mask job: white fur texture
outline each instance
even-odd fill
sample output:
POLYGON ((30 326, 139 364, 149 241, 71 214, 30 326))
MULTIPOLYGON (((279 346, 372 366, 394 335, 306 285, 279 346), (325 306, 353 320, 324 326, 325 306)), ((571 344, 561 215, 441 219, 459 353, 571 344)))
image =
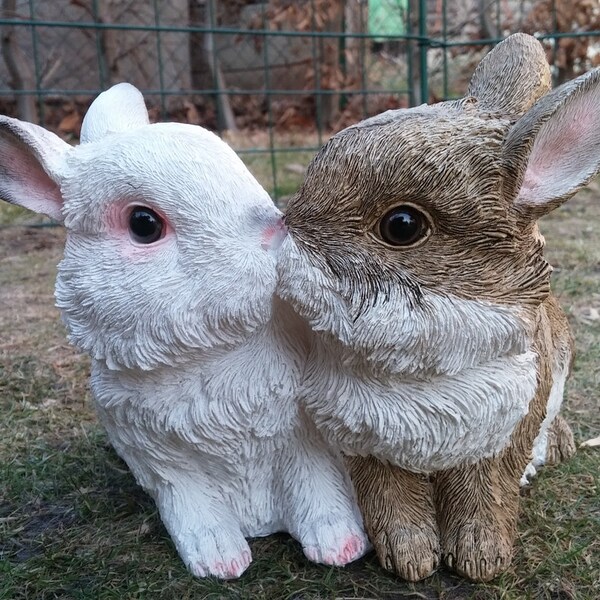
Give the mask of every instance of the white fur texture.
POLYGON ((429 472, 445 469, 495 455, 505 448, 518 421, 525 415, 536 388, 536 355, 532 352, 492 360, 454 375, 411 376, 374 374, 372 367, 366 363, 351 366, 342 365, 332 356, 344 354, 342 348, 316 342, 310 357, 304 395, 309 412, 330 443, 350 455, 371 455, 412 471, 429 472))
POLYGON ((275 287, 274 257, 260 247, 262 232, 281 215, 232 150, 211 133, 201 128, 166 122, 130 130, 75 148, 70 154, 60 188, 67 201, 62 209, 69 234, 57 281, 57 303, 68 326, 71 341, 112 368, 134 368, 151 369, 164 364, 177 364, 217 345, 237 343, 269 318, 270 298, 275 287), (141 204, 157 209, 169 222, 173 231, 155 247, 137 247, 125 241, 121 214, 128 206, 141 204))
POLYGON ((284 243, 279 263, 280 275, 278 293, 298 311, 319 334, 313 341, 302 393, 310 415, 331 444, 349 454, 372 455, 413 471, 430 472, 472 462, 498 454, 505 448, 516 425, 526 413, 537 388, 537 357, 528 347, 527 324, 514 309, 486 303, 427 293, 421 307, 410 304, 400 287, 392 288, 371 302, 361 302, 359 314, 354 313, 357 302, 324 271, 314 268, 292 240, 288 238, 284 243))
POLYGON ((147 125, 147 114, 139 93, 131 86, 121 84, 102 94, 85 118, 85 143, 73 149, 63 142, 49 164, 40 150, 48 138, 43 129, 11 120, 0 123, 3 149, 21 152, 22 160, 6 160, 2 174, 16 190, 9 198, 16 203, 30 192, 38 192, 37 210, 55 215, 58 197, 68 236, 63 260, 59 266, 55 295, 72 342, 93 356, 92 388, 98 413, 117 452, 126 461, 139 483, 151 494, 183 560, 196 576, 239 577, 252 560, 246 538, 286 530, 296 537, 311 560, 340 566, 362 555, 368 546, 350 482, 339 454, 328 448, 298 404, 298 386, 306 358, 306 328, 282 301, 275 301, 277 236, 282 232, 281 214, 235 153, 213 134, 196 126, 176 124, 147 125), (163 239, 143 245, 128 232, 132 206, 150 207, 165 221, 163 239))
POLYGON ((540 431, 534 443, 533 452, 533 466, 537 467, 541 466, 545 463, 547 446, 548 428, 559 412, 563 401, 565 385, 569 373, 568 360, 566 364, 558 365, 553 375, 553 382, 546 410, 546 416, 540 428, 540 431))
POLYGON ((235 349, 214 351, 209 358, 180 367, 159 368, 148 372, 133 370, 113 371, 97 360, 94 365, 92 385, 98 413, 115 449, 126 461, 140 484, 154 497, 165 524, 187 566, 198 576, 215 575, 226 578, 239 576, 251 561, 246 537, 264 536, 277 531, 288 531, 300 542, 308 559, 329 564, 344 564, 360 556, 367 548, 360 516, 353 501, 350 483, 340 457, 326 446, 322 438, 294 401, 304 358, 284 331, 294 320, 288 309, 280 305, 272 319, 245 344, 235 349))
POLYGON ((553 382, 546 409, 546 415, 541 425, 539 433, 534 442, 532 453, 533 457, 531 462, 528 464, 521 480, 521 486, 527 485, 537 474, 537 469, 545 464, 547 455, 548 435, 548 429, 555 418, 559 414, 563 399, 565 386, 569 373, 569 356, 561 360, 557 360, 554 367, 553 376, 553 382))
POLYGON ((142 95, 133 85, 126 83, 118 83, 108 91, 101 94, 96 98, 88 110, 83 121, 79 139, 82 144, 100 140, 110 134, 140 127, 149 123, 149 117, 145 107, 145 103, 142 95), (118 107, 115 100, 118 99, 118 107))

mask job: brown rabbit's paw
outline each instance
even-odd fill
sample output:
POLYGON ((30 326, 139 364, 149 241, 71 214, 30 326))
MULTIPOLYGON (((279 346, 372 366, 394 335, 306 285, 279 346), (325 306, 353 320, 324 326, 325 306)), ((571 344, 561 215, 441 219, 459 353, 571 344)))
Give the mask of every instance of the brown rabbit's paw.
POLYGON ((440 552, 438 533, 429 527, 420 528, 412 525, 391 528, 387 528, 374 535, 372 541, 381 565, 387 570, 395 573, 407 581, 418 581, 431 575, 438 568, 440 552))
POLYGON ((573 434, 569 425, 563 417, 559 415, 553 421, 548 430, 548 437, 546 455, 546 465, 556 465, 569 459, 576 453, 576 447, 573 434))
POLYGON ((478 521, 473 521, 459 528, 453 540, 442 541, 444 564, 460 575, 474 581, 489 581, 507 569, 511 562, 513 554, 512 539, 497 528, 478 521))

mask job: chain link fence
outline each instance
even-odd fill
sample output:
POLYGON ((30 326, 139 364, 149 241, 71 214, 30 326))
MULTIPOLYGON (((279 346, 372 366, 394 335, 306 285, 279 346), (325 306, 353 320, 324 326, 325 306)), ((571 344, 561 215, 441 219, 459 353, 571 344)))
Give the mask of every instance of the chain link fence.
POLYGON ((244 158, 254 172, 276 198, 290 194, 300 182, 305 164, 330 133, 382 110, 461 96, 475 65, 490 46, 516 30, 535 34, 546 46, 556 84, 600 64, 600 4, 595 0, 268 0, 1 0, 2 60, 0 64, 0 112, 50 127, 67 139, 77 140, 83 114, 94 96, 114 83, 128 80, 143 91, 153 120, 177 120, 201 125, 220 132, 244 158))

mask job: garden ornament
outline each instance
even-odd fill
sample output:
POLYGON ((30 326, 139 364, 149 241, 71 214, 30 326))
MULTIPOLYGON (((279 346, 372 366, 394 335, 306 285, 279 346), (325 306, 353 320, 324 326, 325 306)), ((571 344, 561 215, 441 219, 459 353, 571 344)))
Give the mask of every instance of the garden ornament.
POLYGON ((550 291, 551 268, 543 256, 544 241, 536 221, 566 201, 600 169, 600 68, 550 91, 550 71, 541 45, 532 37, 516 33, 491 51, 476 69, 464 99, 389 111, 350 127, 333 136, 312 161, 301 189, 290 201, 285 220, 290 232, 280 251, 278 293, 314 330, 302 395, 307 411, 329 442, 347 455, 367 530, 383 565, 412 581, 430 575, 441 559, 448 567, 473 580, 489 580, 507 568, 512 558, 518 510, 519 484, 545 462, 574 452, 572 432, 558 414, 574 350, 567 320, 550 291))
POLYGON ((246 538, 286 530, 298 540, 309 560, 340 566, 364 554, 368 544, 347 472, 339 452, 330 450, 296 401, 307 345, 305 325, 282 301, 275 298, 277 250, 286 234, 279 211, 233 151, 215 135, 199 127, 174 123, 150 124, 142 95, 130 84, 119 84, 97 97, 83 121, 80 146, 73 147, 42 127, 0 116, 0 197, 63 222, 67 231, 64 258, 57 269, 56 300, 72 342, 92 356, 91 387, 98 415, 117 453, 124 459, 140 485, 151 495, 183 561, 195 576, 238 577, 252 561, 246 538))

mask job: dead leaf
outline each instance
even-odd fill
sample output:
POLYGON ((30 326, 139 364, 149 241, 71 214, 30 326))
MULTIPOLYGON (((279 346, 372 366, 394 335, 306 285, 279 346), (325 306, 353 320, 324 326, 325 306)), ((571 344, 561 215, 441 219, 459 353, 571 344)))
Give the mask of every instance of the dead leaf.
POLYGON ((77 135, 80 130, 82 121, 81 117, 78 113, 74 111, 64 116, 58 126, 59 131, 63 133, 72 133, 77 135))
POLYGON ((291 173, 297 174, 300 175, 304 175, 306 172, 306 167, 303 165, 296 163, 289 163, 284 166, 285 170, 291 173))
POLYGON ((600 320, 600 311, 596 308, 591 306, 589 307, 583 307, 576 311, 575 312, 576 318, 581 322, 587 325, 591 324, 595 321, 600 320))
POLYGON ((600 436, 597 437, 592 439, 590 439, 585 441, 580 444, 580 448, 587 447, 600 447, 600 436))
POLYGON ((590 307, 588 311, 587 319, 591 320, 599 320, 600 318, 600 311, 594 307, 590 307))
POLYGON ((186 114, 186 120, 188 124, 200 125, 201 121, 198 111, 196 107, 193 103, 186 99, 183 103, 186 114))

